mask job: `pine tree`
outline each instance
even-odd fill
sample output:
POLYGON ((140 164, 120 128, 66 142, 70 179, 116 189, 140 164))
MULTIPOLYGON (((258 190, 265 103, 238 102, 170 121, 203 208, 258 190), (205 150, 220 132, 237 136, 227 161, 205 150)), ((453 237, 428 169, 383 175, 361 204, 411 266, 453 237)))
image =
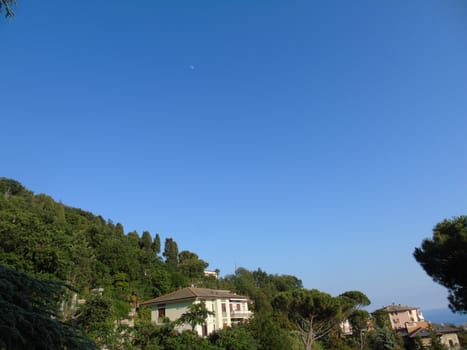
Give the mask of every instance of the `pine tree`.
POLYGON ((0 349, 19 350, 33 349, 40 350, 53 350, 96 349, 95 344, 88 338, 83 335, 80 329, 69 323, 63 322, 57 306, 61 300, 66 287, 61 283, 33 278, 27 275, 5 267, 0 266, 0 314, 0 349))

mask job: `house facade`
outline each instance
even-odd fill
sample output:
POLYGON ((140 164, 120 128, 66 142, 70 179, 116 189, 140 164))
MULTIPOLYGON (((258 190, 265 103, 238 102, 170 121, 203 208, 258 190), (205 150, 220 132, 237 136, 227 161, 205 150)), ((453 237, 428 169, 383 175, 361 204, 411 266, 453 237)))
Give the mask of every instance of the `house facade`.
POLYGON ((417 338, 422 342, 423 346, 428 347, 432 346, 432 338, 434 334, 439 340, 446 348, 451 350, 460 349, 460 344, 459 339, 457 333, 457 329, 446 325, 439 324, 435 324, 428 322, 422 321, 424 322, 416 322, 407 325, 407 333, 406 337, 413 343, 417 338))
POLYGON ((398 305, 392 305, 386 306, 381 309, 387 311, 389 316, 392 328, 396 330, 401 329, 405 329, 408 324, 415 322, 419 322, 424 321, 424 317, 420 309, 417 307, 398 305))
MULTIPOLYGON (((233 324, 241 322, 252 317, 252 313, 248 307, 250 300, 248 297, 238 295, 227 290, 219 290, 204 288, 187 287, 176 291, 144 302, 139 305, 151 306, 151 322, 158 324, 163 324, 165 320, 175 321, 180 318, 182 314, 188 311, 188 307, 193 304, 204 302, 207 310, 213 312, 215 315, 209 315, 205 321, 205 324, 196 326, 195 331, 201 336, 205 336, 217 330, 225 327, 229 327, 233 324)), ((188 325, 177 326, 178 331, 188 330, 192 328, 188 325)))
POLYGON ((422 345, 426 347, 430 347, 434 335, 438 338, 441 344, 445 345, 449 350, 459 349, 460 345, 456 329, 451 327, 432 323, 425 320, 421 310, 417 307, 398 305, 392 304, 376 311, 382 310, 386 311, 388 314, 392 328, 398 332, 403 337, 408 348, 412 348, 415 344, 416 341, 421 341, 422 345))

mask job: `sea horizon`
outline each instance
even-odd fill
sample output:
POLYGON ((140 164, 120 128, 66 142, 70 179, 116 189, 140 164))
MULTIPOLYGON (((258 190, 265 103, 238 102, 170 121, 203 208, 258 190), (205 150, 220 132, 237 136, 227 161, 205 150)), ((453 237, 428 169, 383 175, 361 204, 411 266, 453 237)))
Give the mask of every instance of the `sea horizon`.
POLYGON ((455 324, 453 325, 459 326, 467 323, 467 314, 454 313, 448 308, 438 308, 435 309, 422 310, 425 320, 434 323, 455 324))

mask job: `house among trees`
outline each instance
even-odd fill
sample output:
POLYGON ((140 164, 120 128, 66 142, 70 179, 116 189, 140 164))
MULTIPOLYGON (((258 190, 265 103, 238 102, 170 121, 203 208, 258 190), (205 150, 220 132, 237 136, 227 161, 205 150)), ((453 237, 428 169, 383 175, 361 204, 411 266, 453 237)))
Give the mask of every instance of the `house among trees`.
POLYGON ((205 319, 201 322, 190 325, 190 323, 180 324, 176 327, 180 331, 192 329, 201 336, 205 336, 219 329, 229 327, 233 324, 241 322, 252 317, 252 312, 248 309, 249 297, 238 295, 227 290, 219 290, 204 288, 187 287, 176 291, 141 303, 142 306, 148 306, 152 308, 151 315, 151 322, 158 324, 163 324, 167 319, 171 321, 177 321, 185 314, 189 313, 194 304, 204 304, 207 311, 205 319))
POLYGON ((417 342, 424 347, 433 347, 435 342, 442 345, 451 350, 460 348, 460 344, 456 328, 449 326, 427 322, 420 322, 407 326, 406 342, 413 348, 417 342))
POLYGON ((407 324, 410 323, 424 321, 424 317, 421 311, 418 307, 398 305, 392 304, 393 305, 386 306, 381 309, 387 312, 389 316, 392 328, 396 330, 401 329, 405 329, 407 324))
POLYGON ((447 326, 432 323, 425 320, 421 311, 418 307, 398 305, 393 304, 374 311, 382 311, 386 312, 389 318, 391 326, 403 338, 407 348, 412 349, 423 347, 429 348, 435 346, 435 343, 448 349, 457 349, 461 346, 457 334, 457 329, 447 326))

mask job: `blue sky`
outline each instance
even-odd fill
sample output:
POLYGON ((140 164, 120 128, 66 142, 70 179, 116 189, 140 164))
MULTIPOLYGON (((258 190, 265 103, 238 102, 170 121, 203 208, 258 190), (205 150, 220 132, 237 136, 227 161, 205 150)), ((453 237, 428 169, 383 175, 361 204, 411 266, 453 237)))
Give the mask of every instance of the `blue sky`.
POLYGON ((355 288, 368 294, 375 308, 391 303, 412 304, 428 309, 447 306, 445 289, 432 282, 412 257, 413 249, 431 234, 432 227, 444 218, 466 214, 467 180, 467 5, 464 1, 390 0, 323 1, 286 0, 230 1, 198 0, 144 1, 80 2, 66 0, 42 2, 18 1, 15 20, 0 19, 1 174, 17 180, 36 193, 46 193, 68 205, 79 207, 124 225, 126 232, 147 230, 176 240, 181 250, 191 250, 227 275, 237 267, 260 268, 270 273, 291 274, 302 279, 305 286, 336 294, 355 288))

